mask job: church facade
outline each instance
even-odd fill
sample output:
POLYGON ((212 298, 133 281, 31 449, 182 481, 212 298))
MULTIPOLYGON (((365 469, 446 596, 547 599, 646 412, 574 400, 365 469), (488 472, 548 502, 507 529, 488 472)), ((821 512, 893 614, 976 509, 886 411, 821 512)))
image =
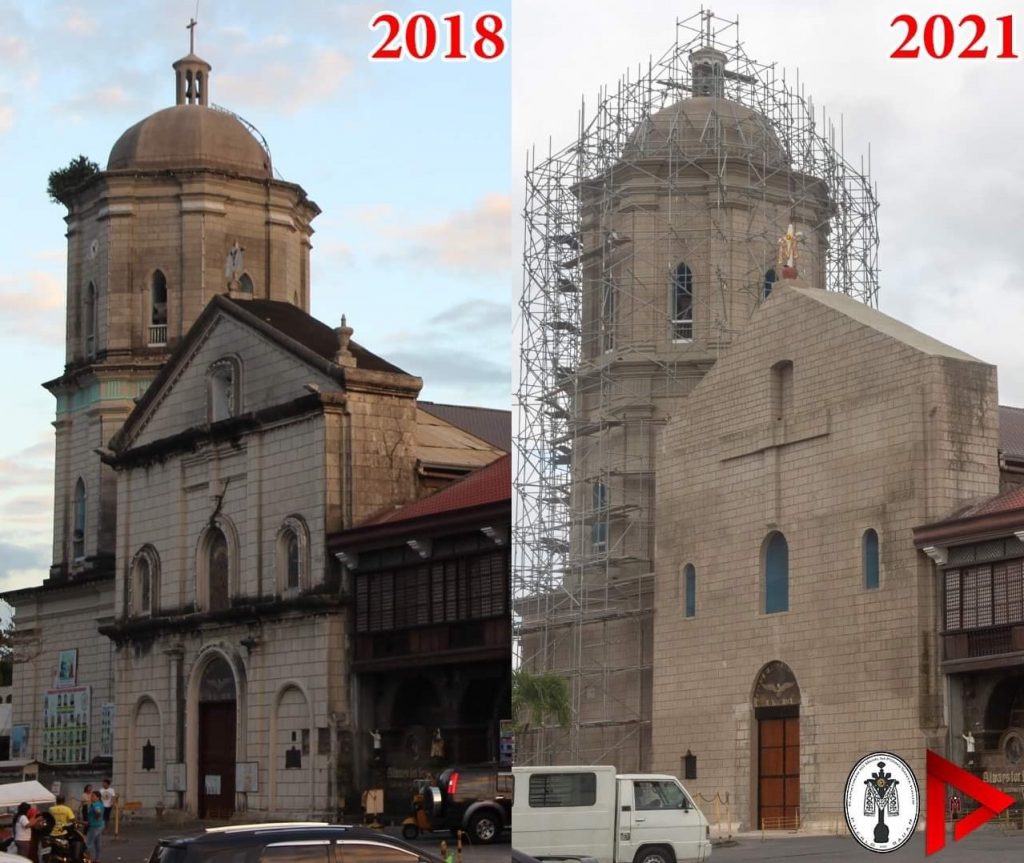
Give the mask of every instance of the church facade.
POLYGON ((609 88, 593 118, 581 118, 581 138, 531 171, 525 308, 557 365, 523 342, 539 420, 523 436, 524 461, 535 456, 538 520, 520 523, 526 539, 547 519, 565 532, 529 546, 516 604, 524 669, 569 681, 573 719, 569 728, 552 723, 519 736, 524 763, 613 763, 621 770, 677 774, 720 831, 805 825, 841 830, 843 785, 857 760, 874 750, 899 753, 922 779, 926 749, 1007 776, 1021 759, 1020 424, 998 405, 996 368, 873 309, 873 238, 851 259, 851 184, 832 184, 841 154, 827 150, 827 141, 801 136, 815 118, 794 119, 807 105, 737 49, 715 43, 711 13, 701 13, 692 41, 679 42, 640 79, 609 88), (824 141, 826 156, 817 164, 807 154, 824 141))
MULTIPOLYGON (((208 106, 211 66, 192 53, 174 64, 177 104, 131 126, 114 144, 106 167, 68 195, 68 359, 63 375, 45 385, 57 398, 53 567, 43 586, 9 593, 17 627, 10 771, 29 768, 71 792, 110 773, 123 801, 137 802, 145 812, 174 807, 204 817, 320 816, 358 810, 361 794, 375 778, 366 770, 374 711, 358 703, 353 660, 352 595, 344 567, 329 549, 328 537, 423 498, 501 457, 505 450, 460 416, 471 408, 418 404, 422 381, 352 340, 353 328, 328 326, 309 315, 311 223, 319 211, 300 186, 274 178, 267 150, 235 116, 208 106)), ((489 655, 479 674, 490 681, 486 714, 507 717, 508 638, 504 639, 504 669, 489 655)), ((491 425, 509 422, 506 411, 484 411, 491 425)), ((384 729, 396 738, 405 732, 401 716, 384 729)), ((445 724, 460 725, 458 708, 443 717, 445 724)))

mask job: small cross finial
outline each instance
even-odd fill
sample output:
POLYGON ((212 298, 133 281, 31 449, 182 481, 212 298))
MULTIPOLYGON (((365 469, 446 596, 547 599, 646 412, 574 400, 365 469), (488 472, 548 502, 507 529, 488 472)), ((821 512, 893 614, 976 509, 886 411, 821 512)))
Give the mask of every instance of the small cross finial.
POLYGON ((195 18, 191 18, 189 24, 185 26, 190 32, 190 54, 194 54, 195 40, 195 27, 197 26, 197 22, 195 18))

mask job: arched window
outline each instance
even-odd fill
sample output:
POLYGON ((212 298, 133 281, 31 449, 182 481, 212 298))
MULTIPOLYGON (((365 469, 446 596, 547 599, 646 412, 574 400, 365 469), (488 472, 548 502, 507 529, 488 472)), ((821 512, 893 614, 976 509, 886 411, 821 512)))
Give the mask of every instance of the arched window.
POLYGON ((864 586, 868 589, 876 589, 880 586, 879 575, 879 541, 877 532, 873 529, 869 529, 864 532, 862 539, 862 551, 864 586))
POLYGON ((85 332, 85 351, 87 357, 94 357, 96 353, 96 337, 98 310, 97 293, 94 283, 90 281, 87 286, 85 296, 83 312, 83 320, 85 332))
POLYGON ((254 284, 248 273, 243 273, 239 279, 239 290, 245 293, 252 294, 254 291, 254 284))
POLYGON ((167 287, 166 278, 162 271, 157 268, 151 277, 150 290, 150 314, 148 334, 148 344, 152 346, 167 344, 167 287))
POLYGON ((233 356, 214 362, 208 371, 208 421, 214 423, 237 415, 239 411, 240 393, 240 364, 233 356))
POLYGON ((84 558, 85 554, 86 502, 86 489, 83 479, 79 478, 76 483, 74 492, 73 509, 72 542, 72 555, 74 560, 80 560, 84 558))
POLYGON ((762 300, 767 299, 771 294, 774 284, 777 280, 776 272, 774 268, 770 268, 765 272, 762 287, 762 300))
POLYGON ((692 341, 693 336, 693 279, 691 269, 684 263, 680 263, 672 273, 671 298, 672 319, 671 330, 672 340, 678 342, 692 341))
POLYGON ((278 590, 283 594, 308 588, 309 561, 308 557, 309 549, 308 531, 303 520, 295 515, 285 520, 278 534, 277 551, 278 590))
POLYGON ((298 538, 293 532, 289 532, 286 541, 286 547, 285 551, 286 561, 285 567, 286 573, 286 584, 289 589, 297 589, 299 585, 300 572, 299 571, 299 543, 298 538))
POLYGON ((685 604, 684 611, 685 617, 690 618, 695 617, 696 607, 696 576, 695 567, 691 564, 687 564, 684 568, 684 584, 685 604))
POLYGON ((601 287, 600 328, 600 343, 602 352, 607 352, 614 349, 615 343, 616 287, 612 277, 605 277, 601 287))
POLYGON ((159 561, 154 548, 147 546, 137 553, 132 563, 129 586, 128 607, 131 614, 137 616, 149 616, 155 613, 157 605, 158 588, 159 561))
POLYGON ((227 609, 230 601, 230 560, 227 540, 223 532, 218 528, 213 528, 207 537, 206 554, 208 589, 208 609, 212 611, 227 609))
POLYGON ((763 554, 764 588, 764 609, 767 614, 788 611, 789 599, 788 544, 782 533, 772 532, 765 542, 763 554))

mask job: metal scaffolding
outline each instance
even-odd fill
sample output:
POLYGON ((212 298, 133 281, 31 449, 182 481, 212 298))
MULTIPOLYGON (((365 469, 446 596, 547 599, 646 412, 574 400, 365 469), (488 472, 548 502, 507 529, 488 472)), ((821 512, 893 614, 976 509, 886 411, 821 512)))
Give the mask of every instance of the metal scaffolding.
POLYGON ((663 425, 767 295, 774 273, 780 199, 789 200, 790 212, 820 212, 819 286, 877 304, 877 203, 866 165, 855 170, 843 155, 842 136, 823 111, 817 113, 798 78, 747 57, 739 40, 739 26, 703 11, 676 23, 676 41, 660 59, 626 74, 614 88, 601 90, 594 109, 581 108, 577 140, 540 160, 532 154, 527 163, 517 440, 514 591, 517 661, 522 670, 563 674, 571 684, 573 720, 570 729, 532 729, 518 739, 518 761, 616 762, 621 769, 646 768, 650 734, 656 438, 663 425), (705 290, 693 289, 689 321, 649 283, 656 278, 671 286, 670 249, 681 246, 709 264, 705 290), (692 97, 717 99, 703 129, 683 128, 686 117, 663 110, 692 97), (657 221, 645 216, 644 206, 622 206, 643 185, 661 209, 657 221), (694 175, 712 192, 700 198, 701 212, 694 216, 694 175))

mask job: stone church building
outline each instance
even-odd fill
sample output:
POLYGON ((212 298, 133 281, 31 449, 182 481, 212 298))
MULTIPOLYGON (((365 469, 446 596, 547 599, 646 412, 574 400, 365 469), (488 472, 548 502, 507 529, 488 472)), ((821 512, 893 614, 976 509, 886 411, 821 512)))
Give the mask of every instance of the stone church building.
POLYGON ((705 12, 696 37, 646 78, 611 89, 589 130, 609 116, 621 122, 574 143, 534 171, 536 186, 570 163, 563 186, 527 214, 576 212, 576 221, 538 244, 537 283, 550 271, 549 307, 559 312, 538 325, 576 340, 575 366, 556 367, 539 402, 568 417, 550 447, 569 468, 565 563, 544 591, 520 584, 520 647, 527 671, 559 673, 571 683, 573 727, 549 726, 522 736, 520 752, 526 763, 611 763, 623 770, 677 774, 720 828, 842 824, 842 788, 858 758, 885 749, 904 756, 923 783, 926 749, 1005 773, 1024 759, 1024 615, 1021 609, 1022 498, 991 498, 1020 482, 1020 421, 998 406, 995 368, 879 312, 835 276, 836 215, 851 199, 800 164, 786 103, 769 118, 770 99, 737 101, 753 62, 738 71, 704 28, 705 12), (568 321, 556 297, 578 294, 579 320, 568 321), (592 158, 582 169, 569 159, 580 151, 592 158))
MULTIPOLYGON (((42 778, 63 780, 67 792, 110 772, 123 801, 184 809, 204 817, 332 814, 358 810, 361 792, 380 780, 370 770, 372 728, 400 737, 402 717, 380 717, 372 704, 358 704, 353 658, 351 577, 328 547, 328 537, 436 493, 503 456, 509 447, 493 429, 510 421, 507 412, 419 403, 422 381, 355 342, 351 326, 331 327, 309 316, 311 225, 319 210, 300 186, 275 178, 266 149, 233 114, 208 106, 211 66, 192 53, 174 64, 177 103, 130 127, 113 146, 106 168, 72 192, 68 201, 67 361, 63 375, 45 384, 57 399, 53 567, 43 586, 6 594, 17 615, 11 766, 36 760, 42 778)), ((492 652, 469 678, 488 680, 479 754, 496 758, 499 718, 508 718, 508 637, 499 664, 492 652)), ((463 718, 457 708, 442 718, 456 727, 463 718)), ((488 545, 507 554, 481 533, 481 552, 488 545)))

